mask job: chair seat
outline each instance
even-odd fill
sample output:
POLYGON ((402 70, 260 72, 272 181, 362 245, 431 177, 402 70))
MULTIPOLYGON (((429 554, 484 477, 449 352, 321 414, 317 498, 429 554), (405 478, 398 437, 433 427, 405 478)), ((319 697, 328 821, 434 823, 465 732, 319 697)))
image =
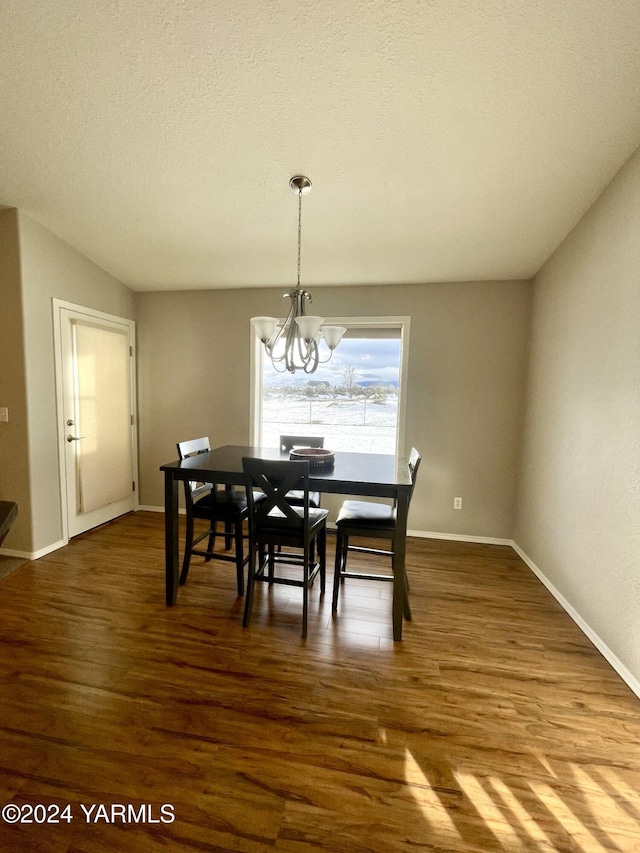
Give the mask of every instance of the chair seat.
MULTIPOLYGON (((304 499, 304 494, 302 490, 291 490, 286 493, 286 501, 293 506, 298 506, 303 505, 304 499)), ((319 507, 320 501, 320 493, 316 491, 311 491, 309 494, 309 503, 310 507, 319 507)))
POLYGON ((197 517, 198 512, 206 512, 208 517, 214 509, 217 516, 236 515, 247 510, 247 504, 246 493, 242 491, 217 490, 214 494, 212 491, 194 503, 194 513, 197 517))
MULTIPOLYGON (((265 521, 261 522, 258 538, 272 534, 283 535, 283 530, 286 536, 286 528, 290 527, 291 523, 284 513, 280 509, 274 508, 268 513, 268 525, 265 521)), ((309 507, 309 529, 311 533, 324 524, 328 515, 328 510, 324 509, 309 507)), ((304 515, 304 508, 293 506, 291 508, 302 518, 304 515)), ((296 539, 299 535, 296 530, 292 532, 296 539)))
POLYGON ((343 504, 336 521, 337 527, 361 528, 365 531, 368 527, 375 528, 387 527, 391 530, 395 529, 396 517, 395 507, 384 504, 364 501, 346 500, 343 504))

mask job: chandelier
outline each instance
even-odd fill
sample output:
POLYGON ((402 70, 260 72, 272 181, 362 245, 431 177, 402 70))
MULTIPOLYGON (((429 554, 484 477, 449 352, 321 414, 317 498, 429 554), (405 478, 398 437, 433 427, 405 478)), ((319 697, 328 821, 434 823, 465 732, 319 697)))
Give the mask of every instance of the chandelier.
POLYGON ((311 295, 300 287, 301 247, 302 196, 310 192, 312 186, 310 180, 303 176, 293 176, 289 182, 290 189, 298 195, 297 287, 282 296, 290 299, 290 307, 284 323, 273 317, 254 317, 251 321, 276 371, 294 373, 299 369, 308 374, 314 373, 319 365, 329 361, 346 331, 344 327, 328 325, 323 326, 324 317, 305 315, 305 302, 311 301, 311 295), (320 344, 323 340, 329 351, 328 358, 320 359, 320 344))

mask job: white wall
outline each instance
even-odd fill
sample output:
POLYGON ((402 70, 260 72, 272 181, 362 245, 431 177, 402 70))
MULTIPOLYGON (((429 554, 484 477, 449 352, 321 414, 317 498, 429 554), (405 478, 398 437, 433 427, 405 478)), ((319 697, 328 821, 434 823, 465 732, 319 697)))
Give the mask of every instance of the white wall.
POLYGON ((629 161, 535 278, 528 392, 514 540, 521 550, 595 637, 601 648, 622 674, 626 670, 640 687, 640 149, 629 161))

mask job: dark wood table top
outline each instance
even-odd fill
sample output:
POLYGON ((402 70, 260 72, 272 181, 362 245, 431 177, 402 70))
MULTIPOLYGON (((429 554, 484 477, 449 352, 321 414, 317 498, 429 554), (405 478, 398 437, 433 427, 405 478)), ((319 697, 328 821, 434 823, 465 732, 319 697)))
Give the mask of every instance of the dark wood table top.
MULTIPOLYGON (((329 493, 393 497, 411 488, 411 479, 406 459, 396 459, 395 455, 346 452, 336 451, 334 466, 310 467, 310 488, 314 490, 329 493)), ((290 456, 276 448, 253 446, 226 445, 184 460, 178 460, 161 466, 160 470, 179 480, 199 479, 206 481, 234 484, 244 483, 242 456, 286 461, 290 456)))

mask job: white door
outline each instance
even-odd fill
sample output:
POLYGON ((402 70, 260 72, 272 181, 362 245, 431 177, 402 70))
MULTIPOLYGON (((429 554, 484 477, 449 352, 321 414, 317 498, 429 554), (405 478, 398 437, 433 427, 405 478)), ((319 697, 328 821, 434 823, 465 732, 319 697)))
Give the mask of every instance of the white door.
POLYGON ((63 512, 66 516, 66 538, 70 538, 119 516, 133 509, 136 477, 133 358, 135 326, 133 322, 54 301, 54 313, 57 317, 59 402, 58 406, 61 472, 63 491, 63 512))

